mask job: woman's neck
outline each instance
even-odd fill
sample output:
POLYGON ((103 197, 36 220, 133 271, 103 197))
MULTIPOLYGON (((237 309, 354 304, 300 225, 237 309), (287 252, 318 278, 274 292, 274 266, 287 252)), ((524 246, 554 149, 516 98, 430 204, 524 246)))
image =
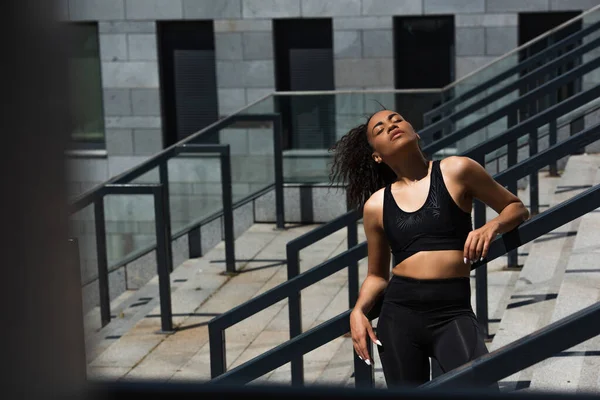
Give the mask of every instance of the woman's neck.
POLYGON ((430 163, 421 152, 406 156, 402 156, 402 159, 388 164, 395 173, 397 177, 396 181, 401 183, 406 184, 421 180, 428 175, 430 163))

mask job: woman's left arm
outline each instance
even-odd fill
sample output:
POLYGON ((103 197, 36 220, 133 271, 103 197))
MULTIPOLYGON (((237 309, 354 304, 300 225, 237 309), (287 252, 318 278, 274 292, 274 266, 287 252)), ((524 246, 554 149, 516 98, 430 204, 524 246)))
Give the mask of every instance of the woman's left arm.
POLYGON ((486 257, 489 249, 489 245, 496 235, 511 231, 529 218, 529 212, 520 199, 493 179, 487 171, 478 162, 466 157, 458 157, 456 168, 457 174, 465 190, 467 196, 478 199, 496 211, 499 215, 481 227, 470 232, 464 247, 464 256, 466 261, 474 262, 486 257))

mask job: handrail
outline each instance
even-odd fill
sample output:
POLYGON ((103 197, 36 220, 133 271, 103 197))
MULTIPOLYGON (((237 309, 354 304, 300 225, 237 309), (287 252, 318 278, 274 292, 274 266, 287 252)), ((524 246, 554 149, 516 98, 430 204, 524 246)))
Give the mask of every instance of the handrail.
POLYGON ((474 70, 462 77, 442 88, 444 92, 456 86, 474 75, 507 58, 518 52, 522 51, 526 48, 550 36, 576 21, 584 18, 590 14, 600 10, 600 4, 587 10, 570 20, 566 21, 560 25, 547 31, 546 32, 515 48, 490 62, 474 70))
MULTIPOLYGON (((305 354, 349 331, 349 317, 351 310, 347 310, 339 315, 264 353, 212 379, 212 383, 246 383, 263 375, 268 372, 289 362, 298 355, 305 354)), ((471 268, 474 269, 507 253, 507 251, 515 249, 563 225, 567 222, 583 215, 597 208, 600 203, 600 184, 530 219, 511 231, 493 240, 490 245, 488 255, 484 262, 474 263, 471 268)), ((364 242, 336 257, 334 263, 344 256, 344 262, 350 262, 349 255, 354 254, 354 257, 365 256, 359 250, 366 252, 366 243, 364 242)), ((271 290, 296 290, 297 283, 290 284, 286 282, 271 290)), ((377 308, 375 307, 366 316, 371 320, 377 317, 377 308)), ((308 282, 304 274, 317 274, 312 269, 300 275, 296 279, 303 277, 308 282)), ((332 269, 335 268, 327 262, 318 267, 332 269)))
MULTIPOLYGON (((553 120, 553 115, 562 115, 595 99, 600 93, 600 83, 587 90, 581 92, 534 115, 514 126, 510 128, 503 134, 510 133, 517 137, 522 135, 529 130, 541 125, 543 121, 553 120)), ((431 143, 423 148, 423 151, 428 154, 432 154, 484 127, 502 116, 506 116, 501 111, 508 113, 517 111, 519 107, 525 103, 524 99, 530 94, 535 93, 532 91, 528 95, 524 96, 512 103, 474 122, 462 129, 458 130, 431 143)), ((479 146, 495 147, 487 143, 493 143, 500 135, 496 135, 479 146)))
MULTIPOLYGON (((600 44, 600 37, 574 49, 554 60, 539 67, 505 86, 504 86, 476 102, 459 110, 455 111, 451 114, 432 124, 428 125, 419 132, 421 136, 430 135, 449 126, 453 123, 474 113, 484 107, 529 83, 538 79, 546 74, 550 71, 587 53, 596 49, 600 44)), ((596 24, 600 29, 600 21, 596 24)))
MULTIPOLYGON (((443 103, 439 106, 431 110, 424 113, 424 120, 426 125, 431 123, 432 119, 440 114, 462 102, 470 99, 482 92, 505 80, 505 79, 530 67, 549 56, 553 56, 563 48, 576 42, 585 36, 600 29, 600 22, 597 22, 559 41, 539 52, 521 61, 512 67, 480 83, 472 89, 443 103)), ((573 50, 576 50, 580 47, 578 47, 573 50)))
MULTIPOLYGON (((515 115, 516 116, 519 109, 541 96, 548 94, 569 82, 599 67, 600 67, 600 57, 597 57, 546 83, 540 86, 506 105, 501 107, 496 110, 460 129, 429 144, 427 147, 434 150, 428 150, 433 152, 445 148, 448 144, 453 143, 487 126, 503 117, 515 115)), ((577 96, 572 97, 555 105, 554 107, 566 104, 568 101, 577 96)))
MULTIPOLYGON (((213 319, 209 323, 209 338, 211 346, 211 376, 214 378, 232 373, 235 369, 223 374, 225 362, 225 353, 224 330, 229 327, 287 297, 285 293, 295 292, 323 278, 338 271, 349 263, 358 261, 366 256, 366 241, 349 250, 299 275, 213 319), (217 368, 213 370, 213 360, 217 368), (355 258, 350 258, 353 253, 355 258)), ((589 203, 579 208, 582 196, 578 196, 546 211, 536 216, 523 224, 517 229, 503 235, 492 242, 487 258, 472 265, 472 269, 479 267, 507 252, 520 246, 564 224, 576 213, 582 211, 586 213, 594 209, 589 203), (531 225, 536 221, 542 221, 535 225, 531 225)), ((541 152, 494 176, 495 180, 504 185, 528 175, 533 170, 562 157, 577 148, 600 139, 600 124, 596 124, 560 143, 556 144, 541 152)), ((346 332, 339 333, 346 322, 338 320, 327 322, 325 326, 335 326, 336 335, 327 340, 312 330, 311 337, 319 337, 319 345, 301 353, 303 354, 346 332)), ((314 339, 307 339, 304 333, 290 340, 295 344, 307 340, 312 343, 314 339)), ((584 197, 600 204, 600 185, 596 194, 584 197)), ((298 357, 298 353, 292 353, 288 362, 298 357)))
MULTIPOLYGON (((349 249, 357 245, 358 241, 358 235, 356 223, 362 216, 361 210, 352 210, 313 230, 302 235, 287 243, 286 248, 287 267, 288 281, 300 275, 299 256, 300 250, 309 246, 337 231, 347 228, 347 245, 349 249)), ((288 299, 289 328, 290 338, 297 336, 302 333, 302 323, 301 294, 299 290, 298 292, 291 293, 288 299)), ((358 263, 353 263, 348 265, 348 281, 349 307, 353 307, 357 299, 359 287, 358 263)), ((304 381, 303 357, 299 357, 291 361, 292 381, 292 385, 302 385, 304 381)), ((226 370, 222 369, 219 373, 223 373, 226 370)))

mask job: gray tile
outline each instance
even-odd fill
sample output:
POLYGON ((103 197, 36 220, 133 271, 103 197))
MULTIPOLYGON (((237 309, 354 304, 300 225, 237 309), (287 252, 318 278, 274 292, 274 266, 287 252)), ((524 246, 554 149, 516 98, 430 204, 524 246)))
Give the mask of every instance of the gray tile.
POLYGON ((157 48, 157 38, 155 34, 128 34, 127 38, 129 54, 129 59, 133 61, 150 61, 158 59, 157 48))
POLYGON ((117 20, 124 19, 125 15, 123 0, 69 0, 69 12, 70 20, 74 21, 81 20, 89 20, 93 21, 108 20, 117 20))
MULTIPOLYGON (((137 166, 149 158, 146 156, 110 156, 108 159, 108 168, 109 176, 114 176, 133 168, 137 166)), ((156 169, 156 175, 158 180, 158 172, 156 169)))
POLYGON ((140 289, 150 281, 153 277, 157 275, 157 269, 156 252, 152 251, 130 263, 125 266, 127 273, 127 288, 130 290, 140 289))
POLYGON ((183 0, 183 13, 185 19, 222 19, 241 18, 242 0, 183 0))
POLYGON ((229 19, 225 20, 214 20, 214 27, 215 33, 230 33, 237 32, 262 31, 272 31, 272 19, 252 19, 248 20, 238 19, 229 19))
POLYGON ((221 183, 220 162, 218 157, 201 157, 179 157, 174 160, 173 158, 169 164, 170 180, 176 182, 188 182, 192 183, 205 182, 221 183))
POLYGON ((103 100, 104 108, 104 112, 105 116, 126 116, 132 114, 131 98, 131 94, 129 89, 104 89, 103 100))
POLYGON ((334 60, 335 66, 335 82, 336 88, 349 87, 359 87, 363 86, 380 87, 390 85, 392 88, 394 83, 393 62, 393 58, 382 58, 380 59, 354 59, 334 60))
POLYGON ((274 64, 272 60, 265 60, 261 61, 217 61, 217 78, 219 87, 224 88, 231 88, 250 87, 254 88, 261 87, 269 88, 274 87, 274 64))
POLYGON ((128 57, 126 34, 99 34, 100 52, 100 56, 101 60, 106 61, 127 61, 128 57))
POLYGON ((274 58, 273 45, 273 39, 272 32, 248 32, 243 34, 243 56, 245 60, 270 60, 274 58))
POLYGON ((225 89, 218 89, 219 115, 228 115, 232 114, 236 112, 245 106, 246 102, 245 95, 245 90, 242 88, 229 88, 225 89))
POLYGON ((139 62, 102 62, 102 69, 103 84, 105 87, 118 88, 159 88, 158 70, 158 66, 157 62, 139 62))
POLYGON ((100 33, 156 33, 156 23, 153 21, 108 21, 104 22, 100 21, 98 24, 98 28, 100 33))
POLYGON ((129 155, 133 154, 133 135, 132 130, 128 129, 107 129, 105 133, 106 143, 106 150, 109 155, 129 155))
POLYGON ((491 13, 514 12, 539 11, 549 11, 549 0, 529 0, 525 1, 521 0, 486 0, 486 11, 491 13))
POLYGON ((491 27, 485 29, 486 51, 486 55, 502 55, 517 47, 518 43, 518 36, 517 27, 491 27))
POLYGON ((134 154, 139 155, 153 155, 163 150, 162 139, 162 131, 158 129, 135 129, 133 132, 134 154))
POLYGON ((457 28, 462 27, 490 27, 513 26, 518 26, 518 14, 513 13, 511 14, 457 14, 455 17, 455 23, 457 28))
POLYGON ((485 0, 424 0, 424 14, 458 14, 481 13, 485 13, 485 0))
MULTIPOLYGON (((246 104, 249 104, 260 99, 262 99, 266 96, 275 92, 275 87, 269 88, 246 88, 246 104)), ((267 112, 274 111, 274 107, 268 107, 267 112)), ((260 104, 266 104, 268 100, 263 100, 260 104)))
POLYGON ((160 94, 159 89, 132 89, 131 91, 133 115, 140 116, 161 116, 160 94))
POLYGON ((120 295, 126 290, 126 275, 124 266, 119 268, 109 273, 109 296, 111 301, 115 299, 120 295))
POLYGON ((216 220, 212 221, 207 224, 201 226, 201 235, 200 233, 202 254, 206 254, 210 250, 215 247, 218 243, 222 241, 221 218, 217 218, 216 220))
POLYGON ((264 155, 272 155, 274 151, 274 135, 272 129, 262 129, 250 128, 246 131, 248 132, 249 154, 264 155))
POLYGON ((189 242, 187 234, 175 239, 172 243, 173 265, 174 269, 178 267, 182 264, 189 259, 189 242))
POLYGON ((423 7, 422 0, 363 0, 362 15, 372 16, 376 16, 383 15, 381 16, 396 15, 421 15, 423 11, 423 7))
POLYGON ((150 20, 173 19, 180 19, 183 17, 182 2, 181 0, 125 0, 126 14, 127 19, 134 20, 150 20))
POLYGON ((230 144, 230 152, 232 155, 241 154, 248 154, 248 134, 247 129, 224 129, 219 132, 219 142, 222 144, 230 144))
POLYGON ((481 56, 485 55, 485 33, 484 28, 473 27, 473 28, 455 28, 456 42, 456 56, 481 56))
POLYGON ((153 116, 141 116, 121 117, 118 116, 114 117, 105 117, 105 128, 142 128, 157 129, 161 128, 161 118, 153 116))
POLYGON ((366 16, 361 17, 343 17, 333 18, 333 26, 334 32, 337 30, 358 30, 381 29, 392 29, 393 25, 393 20, 391 16, 380 16, 376 17, 366 16))
POLYGON ((394 56, 393 47, 393 34, 392 30, 369 30, 362 32, 363 42, 363 57, 368 58, 385 58, 394 56))
POLYGON ((600 4, 599 0, 550 0, 550 10, 554 11, 573 10, 587 10, 596 6, 600 4))
POLYGON ((353 16, 357 16, 361 15, 361 0, 337 0, 333 1, 313 0, 302 0, 301 5, 302 17, 324 17, 353 16))
POLYGON ((461 57, 456 57, 456 74, 457 79, 461 78, 481 67, 489 63, 495 59, 495 57, 487 56, 489 57, 477 56, 465 56, 461 57))
POLYGON ((300 17, 300 0, 243 0, 242 7, 243 18, 275 18, 296 17, 300 17))
POLYGON ((361 31, 355 30, 342 31, 340 30, 334 30, 334 55, 336 59, 353 58, 362 58, 362 42, 361 31))
POLYGON ((216 60, 243 60, 242 33, 221 33, 217 32, 215 35, 215 44, 216 60))
POLYGON ((245 232, 254 224, 253 205, 254 203, 250 202, 233 210, 234 232, 234 237, 237 239, 245 232))
POLYGON ((108 162, 106 158, 98 159, 67 158, 67 173, 69 181, 96 182, 103 182, 108 179, 108 162))

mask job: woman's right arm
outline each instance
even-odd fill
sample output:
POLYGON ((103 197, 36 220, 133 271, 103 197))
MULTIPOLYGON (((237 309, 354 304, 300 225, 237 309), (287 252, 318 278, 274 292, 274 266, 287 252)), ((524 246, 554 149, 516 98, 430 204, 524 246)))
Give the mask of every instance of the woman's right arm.
POLYGON ((367 334, 374 343, 380 344, 372 329, 371 324, 366 315, 371 309, 388 284, 390 267, 390 249, 383 230, 382 217, 383 191, 379 191, 366 202, 363 211, 363 222, 368 248, 368 271, 367 276, 361 287, 358 298, 350 317, 350 324, 354 347, 356 352, 368 365, 372 365, 373 362, 367 351, 366 340, 367 334))

